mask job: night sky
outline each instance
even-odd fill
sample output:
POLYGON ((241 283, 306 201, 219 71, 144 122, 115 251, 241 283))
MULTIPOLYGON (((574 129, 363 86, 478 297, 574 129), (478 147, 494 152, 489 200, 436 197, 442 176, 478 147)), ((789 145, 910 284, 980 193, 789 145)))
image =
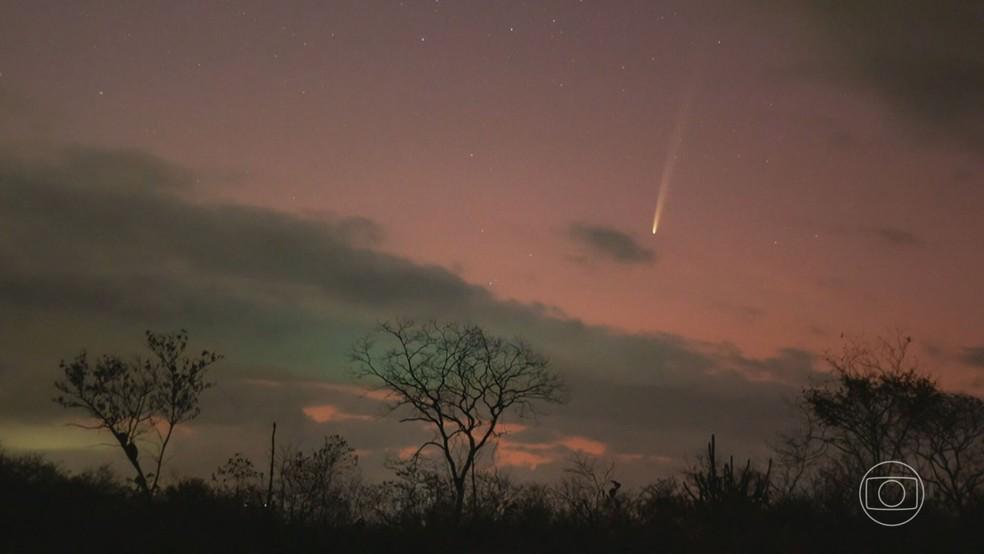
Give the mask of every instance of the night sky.
POLYGON ((376 322, 400 316, 474 321, 504 336, 522 335, 547 354, 571 385, 572 401, 536 421, 517 421, 499 448, 499 461, 519 474, 552 475, 572 451, 613 458, 631 481, 668 473, 686 464, 712 431, 726 450, 756 456, 788 420, 788 402, 804 384, 823 377, 818 355, 839 348, 841 333, 871 336, 901 331, 914 337, 920 362, 948 388, 984 395, 984 32, 984 8, 973 2, 807 1, 691 2, 573 0, 530 2, 407 1, 78 3, 7 0, 0 5, 0 442, 7 449, 41 451, 73 468, 122 459, 105 437, 64 425, 76 416, 50 403, 58 361, 86 348, 95 353, 139 351, 144 329, 189 329, 193 345, 223 352, 200 418, 175 443, 175 470, 205 475, 236 450, 262 458, 270 421, 277 419, 285 440, 306 447, 326 433, 342 433, 358 451, 367 475, 385 475, 381 460, 415 445, 427 433, 400 425, 348 375, 347 348, 376 322), (661 186, 664 204, 657 233, 651 231, 661 186))

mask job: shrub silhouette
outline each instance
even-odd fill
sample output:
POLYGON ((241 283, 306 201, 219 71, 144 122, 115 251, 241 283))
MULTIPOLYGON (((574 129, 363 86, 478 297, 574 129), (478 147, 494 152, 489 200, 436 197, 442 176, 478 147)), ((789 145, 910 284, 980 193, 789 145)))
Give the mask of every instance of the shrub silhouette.
POLYGON ((94 424, 76 424, 84 428, 108 430, 116 440, 135 472, 134 484, 148 497, 157 491, 167 448, 177 425, 194 419, 199 413, 199 395, 211 385, 205 381, 206 370, 222 356, 205 350, 195 357, 185 356, 188 336, 185 330, 172 334, 157 334, 146 330, 145 340, 152 357, 127 360, 115 355, 104 355, 91 365, 85 350, 71 361, 59 363, 64 376, 53 385, 59 393, 53 400, 65 408, 82 409, 94 424), (153 471, 147 472, 141 462, 138 442, 152 433, 156 438, 156 451, 152 453, 153 471))
POLYGON ((688 479, 685 483, 685 489, 695 504, 702 509, 731 511, 745 510, 768 503, 771 483, 772 460, 768 461, 768 468, 763 472, 753 469, 750 459, 740 470, 736 470, 733 456, 720 466, 717 457, 715 436, 712 434, 708 444, 706 456, 701 458, 700 464, 687 474, 688 479))
MULTIPOLYGON (((265 478, 252 461, 237 453, 215 471, 210 481, 188 477, 159 488, 156 494, 121 483, 106 467, 74 475, 36 455, 12 455, 0 449, 0 552, 396 552, 743 552, 984 552, 982 489, 982 402, 974 397, 946 392, 909 363, 875 365, 876 355, 853 350, 849 360, 826 381, 809 386, 800 400, 805 425, 777 445, 775 464, 737 463, 720 455, 715 434, 694 466, 680 477, 663 477, 638 489, 622 486, 612 463, 582 455, 572 459, 563 479, 555 483, 516 483, 494 467, 469 469, 467 485, 472 492, 470 518, 459 518, 459 490, 441 460, 419 456, 389 462, 394 478, 380 483, 365 483, 358 477, 358 461, 343 437, 332 434, 313 450, 282 449, 274 468, 272 502, 266 502, 265 478), (914 456, 931 489, 926 505, 914 523, 888 532, 860 516, 857 501, 858 476, 848 472, 852 466, 884 452, 914 456)), ((98 370, 107 372, 101 383, 114 384, 113 395, 129 390, 144 392, 139 371, 113 360, 94 367, 79 363, 83 391, 98 370)))

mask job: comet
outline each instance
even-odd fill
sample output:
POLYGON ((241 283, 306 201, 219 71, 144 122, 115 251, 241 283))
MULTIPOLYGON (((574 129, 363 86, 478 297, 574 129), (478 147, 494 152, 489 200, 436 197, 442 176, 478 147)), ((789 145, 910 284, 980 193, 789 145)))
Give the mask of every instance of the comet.
POLYGON ((690 116, 691 108, 695 94, 697 81, 695 72, 695 76, 686 90, 682 104, 678 112, 676 121, 670 139, 659 182, 659 187, 652 225, 652 235, 656 234, 666 205, 668 192, 679 157, 679 151, 683 143, 690 116))

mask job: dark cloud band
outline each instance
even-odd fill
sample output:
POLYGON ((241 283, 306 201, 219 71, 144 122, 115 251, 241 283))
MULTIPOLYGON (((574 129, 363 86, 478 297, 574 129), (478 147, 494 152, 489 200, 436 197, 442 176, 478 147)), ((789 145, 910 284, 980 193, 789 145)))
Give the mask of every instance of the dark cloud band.
MULTIPOLYGON (((463 320, 483 324, 499 335, 520 335, 544 351, 572 385, 573 401, 537 422, 545 434, 540 448, 604 448, 606 453, 632 452, 646 459, 685 458, 711 431, 728 432, 751 447, 764 445, 784 409, 784 400, 812 371, 812 356, 792 349, 770 359, 749 359, 733 348, 669 334, 630 334, 564 317, 547 308, 500 300, 441 267, 423 265, 366 247, 364 238, 379 235, 378 226, 365 220, 308 218, 250 206, 196 202, 185 198, 189 172, 143 154, 79 149, 29 158, 0 155, 0 330, 13 346, 0 353, 0 437, 57 424, 67 416, 48 401, 58 361, 86 346, 95 352, 137 350, 142 329, 189 328, 194 341, 228 356, 213 375, 220 385, 207 394, 202 419, 193 426, 183 463, 192 471, 205 471, 232 451, 263 445, 270 419, 276 419, 300 443, 327 431, 347 433, 354 446, 377 455, 408 446, 406 431, 374 406, 316 383, 350 383, 346 361, 349 345, 377 321, 402 316, 463 320), (231 446, 229 436, 241 437, 245 445, 231 446)), ((570 233, 598 255, 620 263, 649 263, 654 256, 621 232, 599 226, 575 225, 570 233)))
POLYGON ((569 227, 568 232, 571 239, 585 248, 595 258, 622 264, 646 264, 654 262, 656 258, 654 252, 640 245, 633 237, 612 227, 576 222, 569 227))

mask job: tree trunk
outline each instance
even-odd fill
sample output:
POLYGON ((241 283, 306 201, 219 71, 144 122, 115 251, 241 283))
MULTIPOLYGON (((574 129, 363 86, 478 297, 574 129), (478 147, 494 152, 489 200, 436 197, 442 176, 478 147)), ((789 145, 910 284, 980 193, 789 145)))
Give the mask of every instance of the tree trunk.
POLYGON ((270 459, 269 470, 268 487, 266 501, 266 508, 272 509, 274 472, 275 464, 275 440, 277 427, 276 422, 273 422, 272 429, 271 442, 270 459))
POLYGON ((138 459, 138 451, 136 445, 128 439, 128 437, 122 433, 112 432, 120 444, 129 461, 137 473, 135 481, 142 494, 148 499, 152 498, 152 493, 144 473, 138 459))
POLYGON ((467 483, 465 474, 461 476, 455 476, 453 482, 455 489, 454 520, 455 523, 460 522, 463 511, 467 483))

